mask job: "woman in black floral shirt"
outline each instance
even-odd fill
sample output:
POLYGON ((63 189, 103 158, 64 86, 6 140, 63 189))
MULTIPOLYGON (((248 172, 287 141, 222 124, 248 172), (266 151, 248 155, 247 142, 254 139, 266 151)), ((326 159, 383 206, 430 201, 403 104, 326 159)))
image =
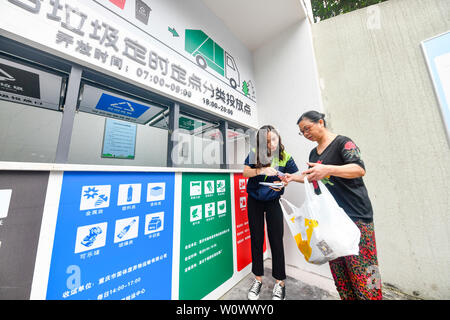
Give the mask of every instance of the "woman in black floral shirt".
POLYGON ((294 181, 303 183, 305 175, 313 183, 316 193, 321 193, 316 181, 320 180, 324 183, 339 205, 355 223, 359 227, 361 234, 359 255, 341 257, 329 262, 332 275, 341 299, 382 299, 381 283, 378 265, 373 220, 373 211, 366 187, 362 178, 365 174, 365 165, 361 158, 360 150, 350 138, 332 133, 326 128, 325 115, 316 111, 310 111, 303 114, 297 122, 300 130, 299 134, 310 140, 319 143, 310 153, 308 164, 309 168, 300 175, 293 175, 287 174, 284 183, 294 181))

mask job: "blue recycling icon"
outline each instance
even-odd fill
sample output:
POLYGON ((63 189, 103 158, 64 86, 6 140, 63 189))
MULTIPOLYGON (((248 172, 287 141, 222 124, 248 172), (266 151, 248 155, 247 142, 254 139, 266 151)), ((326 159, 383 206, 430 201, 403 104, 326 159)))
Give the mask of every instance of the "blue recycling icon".
POLYGON ((150 195, 156 197, 156 196, 160 196, 164 194, 164 188, 160 187, 161 186, 157 186, 152 188, 151 187, 150 194, 150 195))
POLYGON ((148 231, 151 231, 156 230, 160 228, 162 224, 160 217, 153 217, 150 221, 148 225, 148 231))
POLYGON ((122 98, 110 95, 103 93, 94 109, 103 110, 114 114, 126 116, 137 119, 148 110, 150 109, 150 107, 137 103, 133 101, 126 100, 122 98))
POLYGON ((98 191, 95 187, 89 187, 87 191, 86 189, 84 192, 84 195, 82 195, 86 197, 86 199, 93 198, 98 195, 98 193, 99 189, 98 191))
POLYGON ((98 198, 95 203, 95 206, 98 206, 102 204, 103 203, 108 201, 108 197, 105 195, 99 195, 98 198))
POLYGON ((97 227, 94 227, 89 230, 89 234, 82 240, 81 244, 87 247, 91 247, 95 241, 98 235, 102 233, 102 229, 100 227, 96 226, 97 227))

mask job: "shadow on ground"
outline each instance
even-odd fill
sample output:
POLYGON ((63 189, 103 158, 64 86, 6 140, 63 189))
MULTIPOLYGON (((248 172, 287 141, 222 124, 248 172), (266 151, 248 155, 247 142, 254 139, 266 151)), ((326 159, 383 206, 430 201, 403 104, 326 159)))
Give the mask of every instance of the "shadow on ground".
MULTIPOLYGON (((312 286, 288 276, 285 281, 286 289, 286 300, 340 300, 333 296, 326 291, 318 287, 312 286)), ((250 273, 234 287, 223 296, 219 300, 247 300, 247 293, 252 284, 254 277, 252 273, 250 273)), ((271 269, 265 268, 265 277, 263 277, 263 285, 261 289, 260 300, 272 300, 272 292, 275 282, 275 281, 271 276, 272 272, 271 269)))
MULTIPOLYGON (((341 300, 336 296, 331 294, 327 291, 315 286, 303 282, 288 276, 285 281, 286 287, 286 300, 341 300)), ((251 272, 235 286, 219 299, 222 300, 247 300, 247 294, 252 284, 254 276, 251 272)), ((420 298, 412 296, 402 292, 392 285, 383 283, 382 292, 383 290, 383 300, 421 300, 420 298)), ((269 268, 265 268, 263 280, 263 285, 261 289, 260 300, 272 300, 272 292, 275 282, 271 275, 273 271, 269 268)))

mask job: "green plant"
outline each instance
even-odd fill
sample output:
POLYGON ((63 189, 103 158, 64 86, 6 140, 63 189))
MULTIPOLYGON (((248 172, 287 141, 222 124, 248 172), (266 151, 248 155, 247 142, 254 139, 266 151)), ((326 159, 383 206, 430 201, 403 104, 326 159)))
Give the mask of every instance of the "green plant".
POLYGON ((242 90, 246 97, 247 96, 248 96, 249 91, 248 84, 246 81, 243 81, 242 88, 242 90))

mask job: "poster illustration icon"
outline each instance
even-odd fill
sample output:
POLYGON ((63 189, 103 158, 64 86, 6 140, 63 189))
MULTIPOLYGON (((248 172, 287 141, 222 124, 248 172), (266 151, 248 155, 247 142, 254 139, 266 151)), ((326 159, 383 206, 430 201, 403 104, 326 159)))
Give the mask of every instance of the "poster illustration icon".
POLYGON ((198 66, 203 69, 210 68, 222 76, 228 79, 231 87, 239 91, 240 87, 240 74, 236 63, 233 57, 227 52, 217 43, 205 33, 201 30, 191 29, 185 29, 185 50, 194 57, 198 66))
POLYGON ((134 216, 136 217, 132 217, 123 219, 116 220, 115 227, 114 239, 114 243, 115 243, 131 239, 136 238, 138 237, 139 223, 139 216, 134 216))
POLYGON ((161 183, 150 183, 148 184, 147 193, 147 202, 158 201, 165 200, 165 183, 163 182, 161 183))
POLYGON ((118 206, 131 204, 135 204, 140 203, 141 193, 141 184, 120 184, 119 187, 118 197, 117 204, 118 206))
POLYGON ((80 205, 80 210, 87 210, 110 207, 109 206, 111 187, 111 185, 97 185, 93 186, 82 186, 80 205))
POLYGON ((213 202, 211 203, 206 203, 205 206, 205 218, 207 218, 211 217, 215 215, 215 203, 213 202))
POLYGON ((196 205, 198 206, 194 206, 190 207, 190 222, 194 222, 202 219, 202 205, 196 205))
POLYGON ((219 216, 221 214, 225 214, 226 212, 226 200, 222 200, 217 203, 218 211, 219 216))
POLYGON ((246 188, 246 179, 239 179, 239 190, 245 190, 246 188))
POLYGON ((206 194, 210 194, 214 193, 214 181, 205 181, 204 184, 205 196, 206 194))
POLYGON ((244 195, 243 197, 240 197, 240 208, 243 209, 247 207, 247 199, 244 195))
POLYGON ((140 21, 146 25, 148 24, 148 22, 151 10, 152 10, 146 3, 141 0, 136 0, 135 11, 135 15, 136 19, 140 21))
POLYGON ((106 242, 106 238, 107 224, 106 222, 102 223, 84 226, 78 227, 77 230, 75 245, 75 249, 74 253, 78 253, 98 248, 105 246, 106 242))
POLYGON ((144 234, 146 235, 165 230, 164 229, 164 212, 156 212, 158 213, 147 214, 145 217, 145 225, 144 234))
POLYGON ((201 188, 202 184, 201 181, 191 181, 190 184, 190 196, 197 196, 202 194, 201 190, 203 189, 201 188))
POLYGON ((217 187, 216 190, 217 188, 217 193, 224 193, 226 191, 226 187, 225 180, 218 180, 216 183, 217 187))

